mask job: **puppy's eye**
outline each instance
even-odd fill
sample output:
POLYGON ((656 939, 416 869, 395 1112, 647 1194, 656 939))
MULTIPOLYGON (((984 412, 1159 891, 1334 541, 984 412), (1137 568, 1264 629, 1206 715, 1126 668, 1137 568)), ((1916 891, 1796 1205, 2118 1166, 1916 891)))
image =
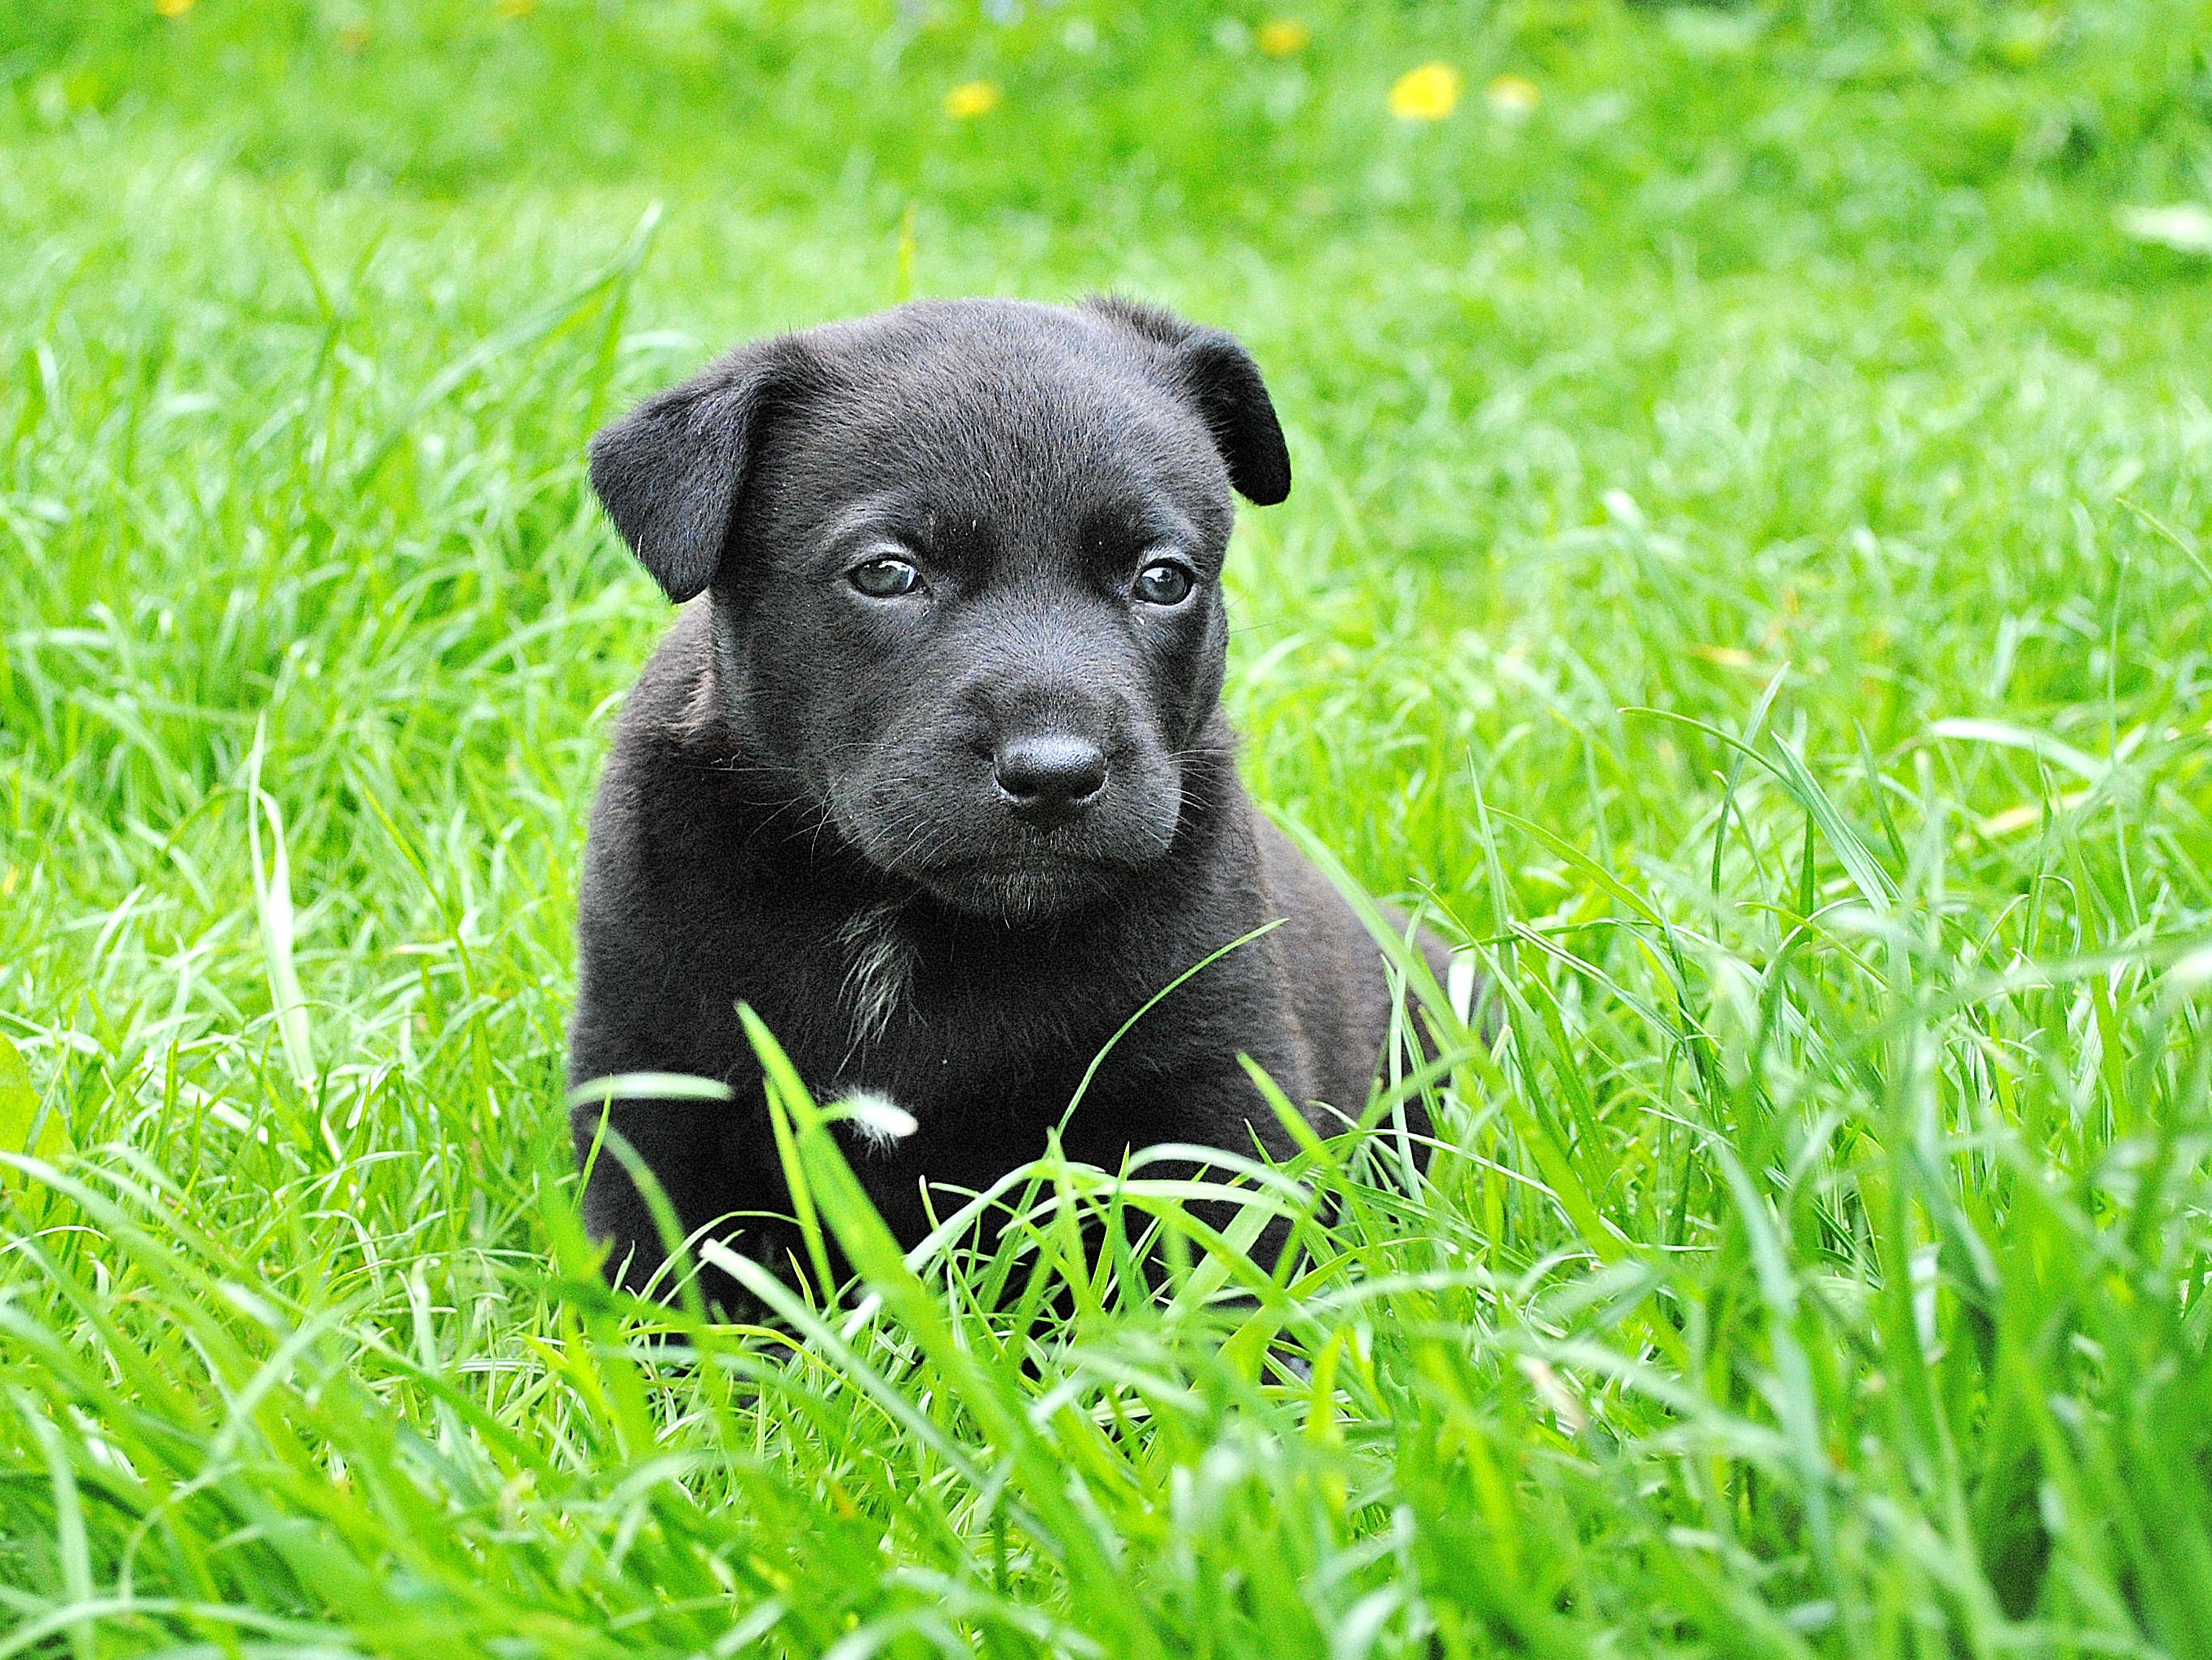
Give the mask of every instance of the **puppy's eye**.
POLYGON ((920 573, 911 562, 897 557, 876 557, 851 570, 848 580, 860 593, 872 599, 891 599, 911 593, 921 586, 920 573))
POLYGON ((1194 578, 1188 568, 1179 563, 1165 560, 1151 562, 1139 572, 1132 588, 1136 598, 1144 603, 1164 606, 1176 605, 1188 598, 1194 587, 1194 578))

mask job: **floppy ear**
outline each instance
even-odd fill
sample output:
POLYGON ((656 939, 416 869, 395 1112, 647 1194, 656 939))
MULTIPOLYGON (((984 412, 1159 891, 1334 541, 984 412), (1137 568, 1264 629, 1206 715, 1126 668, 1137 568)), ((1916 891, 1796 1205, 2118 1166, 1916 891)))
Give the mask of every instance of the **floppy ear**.
POLYGON ((1239 342, 1223 331, 1197 328, 1176 356, 1188 392, 1200 410, 1226 464, 1233 487, 1258 506, 1273 506, 1288 497, 1291 481, 1290 459, 1277 417, 1257 364, 1239 342))
POLYGON ((1270 506, 1286 499, 1291 483, 1290 459, 1276 413, 1255 361, 1235 337, 1224 331, 1193 325, 1160 307, 1114 295, 1097 295, 1084 301, 1085 308, 1129 329, 1166 350, 1175 383, 1203 418, 1227 467, 1233 488, 1257 505, 1270 506))
POLYGON ((719 570, 729 535, 732 512, 754 454, 761 416, 781 377, 777 356, 768 350, 754 346, 719 360, 679 386, 656 395, 597 434, 589 446, 592 486, 625 542, 672 600, 681 603, 705 590, 719 570))

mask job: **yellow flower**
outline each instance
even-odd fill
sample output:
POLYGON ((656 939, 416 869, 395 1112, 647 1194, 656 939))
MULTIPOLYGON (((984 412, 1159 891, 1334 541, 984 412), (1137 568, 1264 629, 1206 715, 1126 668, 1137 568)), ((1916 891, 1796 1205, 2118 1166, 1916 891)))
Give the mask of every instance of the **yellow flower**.
POLYGON ((1437 120, 1450 114, 1460 99, 1463 81, 1459 70, 1443 62, 1433 62, 1414 69, 1399 79, 1389 94, 1388 106, 1392 116, 1402 120, 1437 120))
POLYGON ((536 9, 537 0, 497 0, 495 8, 495 15, 501 21, 514 21, 527 15, 536 9))
POLYGON ((1255 37, 1259 47, 1266 55, 1275 58, 1285 58, 1297 53, 1310 43, 1312 37, 1311 28, 1301 21, 1283 19, 1268 22, 1261 27, 1255 37))
POLYGON ((995 82, 987 80, 975 80, 955 86, 947 92, 943 103, 946 114, 956 119, 969 119, 989 113, 1000 105, 1003 97, 1002 90, 995 82))
POLYGON ((1486 100, 1492 112, 1504 119, 1520 120, 1533 112, 1540 100, 1540 92, 1534 83, 1519 76, 1508 74, 1499 76, 1489 83, 1485 91, 1486 100))
POLYGON ((182 16, 191 9, 195 0, 154 0, 154 9, 158 15, 167 18, 175 18, 182 16))
POLYGON ((371 31, 366 23, 356 21, 343 26, 337 32, 337 41, 341 49, 349 53, 357 53, 366 47, 371 37, 371 31))

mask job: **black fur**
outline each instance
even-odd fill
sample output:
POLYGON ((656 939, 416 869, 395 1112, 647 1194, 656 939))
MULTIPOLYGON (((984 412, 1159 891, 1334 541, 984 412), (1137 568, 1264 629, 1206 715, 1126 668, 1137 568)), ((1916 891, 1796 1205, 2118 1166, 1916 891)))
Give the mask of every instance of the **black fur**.
MULTIPOLYGON (((756 1007, 823 1099, 864 1087, 889 1097, 920 1122, 917 1134, 889 1147, 854 1141, 854 1167, 902 1241, 927 1231, 923 1182, 977 1189, 1042 1150, 1091 1061, 1131 1013, 1204 956, 1273 918, 1289 921, 1176 990, 1108 1057, 1066 1132, 1073 1156, 1114 1168, 1129 1148, 1170 1141, 1286 1153, 1287 1139, 1237 1061, 1249 1052, 1297 1100, 1363 1107, 1392 1016, 1380 952, 1331 885, 1250 806, 1219 706, 1228 627, 1218 583, 1237 490, 1264 504, 1288 493, 1289 455, 1256 365, 1231 337, 1127 301, 1102 299, 1070 309, 998 300, 923 303, 744 348, 605 429, 592 444, 592 478, 618 530, 672 599, 709 596, 681 616, 628 701, 600 790, 582 892, 572 1081, 638 1071, 692 1073, 732 1083, 735 1103, 617 1102, 612 1122, 647 1160, 687 1230, 731 1213, 738 1248, 784 1272, 796 1243, 755 1062, 734 1009, 756 1007), (920 590, 872 599, 854 580, 887 581, 885 559, 913 566, 920 590), (1142 598, 1132 583, 1163 558, 1194 579, 1180 602, 1170 577, 1142 598)), ((584 1201, 589 1226, 615 1248, 609 1271, 641 1285, 662 1255, 644 1204, 615 1161, 601 1157, 584 1201)), ((599 1122, 596 1105, 573 1120, 580 1157, 599 1122)))

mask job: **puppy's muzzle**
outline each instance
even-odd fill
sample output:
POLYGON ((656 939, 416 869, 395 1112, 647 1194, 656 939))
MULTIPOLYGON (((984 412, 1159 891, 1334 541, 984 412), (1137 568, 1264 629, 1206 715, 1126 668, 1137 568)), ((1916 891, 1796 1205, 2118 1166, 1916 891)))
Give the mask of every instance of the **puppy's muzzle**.
POLYGON ((1073 735, 1047 733, 1018 736, 1002 742, 994 757, 993 776, 999 798, 1016 818, 1036 830, 1048 830, 1082 817, 1103 797, 1108 781, 1108 760, 1097 743, 1073 735))

